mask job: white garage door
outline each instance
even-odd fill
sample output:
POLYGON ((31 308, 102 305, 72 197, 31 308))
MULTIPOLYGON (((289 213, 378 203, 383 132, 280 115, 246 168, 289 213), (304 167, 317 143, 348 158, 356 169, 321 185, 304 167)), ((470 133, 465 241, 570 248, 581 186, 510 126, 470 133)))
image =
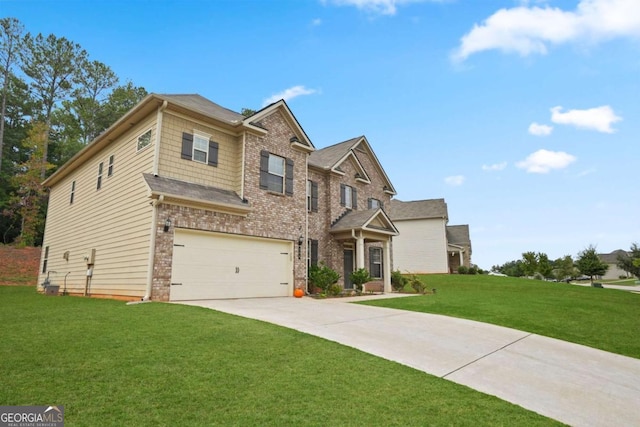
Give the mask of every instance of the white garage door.
POLYGON ((263 297, 291 296, 293 291, 293 243, 288 241, 254 238, 218 233, 189 231, 176 229, 174 241, 170 300, 176 301, 183 300, 263 297))

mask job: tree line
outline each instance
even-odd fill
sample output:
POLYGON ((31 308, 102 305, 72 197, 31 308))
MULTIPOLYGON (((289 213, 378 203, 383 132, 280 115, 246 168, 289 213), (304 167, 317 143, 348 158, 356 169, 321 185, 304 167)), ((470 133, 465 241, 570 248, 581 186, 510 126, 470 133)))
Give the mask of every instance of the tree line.
MULTIPOLYGON (((581 275, 588 276, 592 282, 594 277, 604 275, 610 266, 603 262, 598 255, 595 247, 591 245, 578 253, 576 260, 570 254, 551 261, 546 253, 530 251, 523 253, 521 259, 510 261, 502 265, 494 265, 490 270, 514 277, 536 277, 542 279, 562 281, 575 278, 581 275)), ((636 243, 632 243, 628 253, 617 256, 617 266, 624 271, 640 279, 640 246, 636 243)))
POLYGON ((48 194, 41 184, 43 180, 111 125, 147 95, 147 90, 128 81, 123 83, 109 66, 92 58, 80 45, 63 37, 25 32, 25 28, 19 20, 9 17, 0 20, 0 244, 18 243, 29 246, 40 245, 42 241, 48 194))

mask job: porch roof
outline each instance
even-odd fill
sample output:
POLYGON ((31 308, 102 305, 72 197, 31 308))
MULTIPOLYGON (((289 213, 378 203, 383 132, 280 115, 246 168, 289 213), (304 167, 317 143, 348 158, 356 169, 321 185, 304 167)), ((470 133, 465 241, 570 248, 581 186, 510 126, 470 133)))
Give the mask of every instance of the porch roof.
POLYGON ((399 234, 398 230, 390 219, 380 207, 376 209, 372 209, 360 211, 349 211, 331 226, 330 233, 337 234, 354 231, 365 231, 372 235, 378 234, 386 236, 395 236, 399 234))

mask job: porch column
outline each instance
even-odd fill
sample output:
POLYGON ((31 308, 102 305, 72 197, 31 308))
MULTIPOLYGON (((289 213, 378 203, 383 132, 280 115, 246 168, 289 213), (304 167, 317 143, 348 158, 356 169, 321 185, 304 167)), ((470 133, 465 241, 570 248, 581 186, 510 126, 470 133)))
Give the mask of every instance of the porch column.
POLYGON ((390 245, 391 237, 389 237, 383 241, 383 258, 384 256, 383 265, 383 273, 384 293, 392 293, 391 280, 391 254, 390 245))
POLYGON ((356 239, 356 269, 358 269, 365 268, 364 243, 364 239, 362 236, 362 232, 360 231, 357 238, 356 239))
POLYGON ((460 249, 458 253, 459 254, 460 266, 463 266, 464 264, 463 252, 460 249))

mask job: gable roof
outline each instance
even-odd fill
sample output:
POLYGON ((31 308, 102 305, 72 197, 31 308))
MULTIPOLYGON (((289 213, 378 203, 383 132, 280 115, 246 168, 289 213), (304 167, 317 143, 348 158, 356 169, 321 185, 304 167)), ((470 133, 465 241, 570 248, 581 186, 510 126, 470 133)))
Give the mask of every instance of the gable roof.
POLYGON ((361 211, 349 211, 334 224, 331 227, 330 232, 335 233, 353 230, 361 230, 379 232, 390 235, 398 235, 399 233, 397 229, 385 212, 380 208, 361 211))
POLYGON ((360 179, 366 183, 370 183, 369 173, 365 170, 360 161, 355 153, 355 149, 362 149, 370 153, 374 163, 382 176, 385 186, 385 191, 390 194, 395 195, 396 191, 378 159, 367 140, 365 136, 360 136, 318 150, 310 154, 308 164, 312 167, 326 171, 331 171, 340 174, 344 174, 340 169, 340 165, 348 159, 353 160, 360 175, 360 179))
POLYGON ((442 218, 448 221, 448 211, 447 206, 443 198, 435 199, 412 201, 406 202, 395 199, 392 199, 388 209, 390 218, 394 221, 402 220, 421 219, 442 218))
POLYGON ((316 150, 310 139, 288 106, 285 100, 282 99, 263 108, 252 115, 244 119, 243 124, 249 127, 259 127, 256 122, 278 110, 283 113, 285 119, 293 130, 294 130, 295 134, 291 135, 290 143, 294 146, 310 152, 316 150))
POLYGON ((629 253, 628 252, 621 249, 619 249, 607 254, 598 254, 598 256, 602 262, 609 264, 617 264, 618 255, 619 256, 629 255, 629 253))
POLYGON ((469 230, 469 225, 454 225, 452 226, 447 226, 446 229, 447 240, 449 244, 459 245, 464 246, 470 246, 471 244, 469 230))
POLYGON ((166 100, 172 104, 182 106, 182 107, 220 121, 236 126, 242 123, 246 119, 243 115, 221 106, 198 94, 157 94, 156 96, 161 99, 166 100))

